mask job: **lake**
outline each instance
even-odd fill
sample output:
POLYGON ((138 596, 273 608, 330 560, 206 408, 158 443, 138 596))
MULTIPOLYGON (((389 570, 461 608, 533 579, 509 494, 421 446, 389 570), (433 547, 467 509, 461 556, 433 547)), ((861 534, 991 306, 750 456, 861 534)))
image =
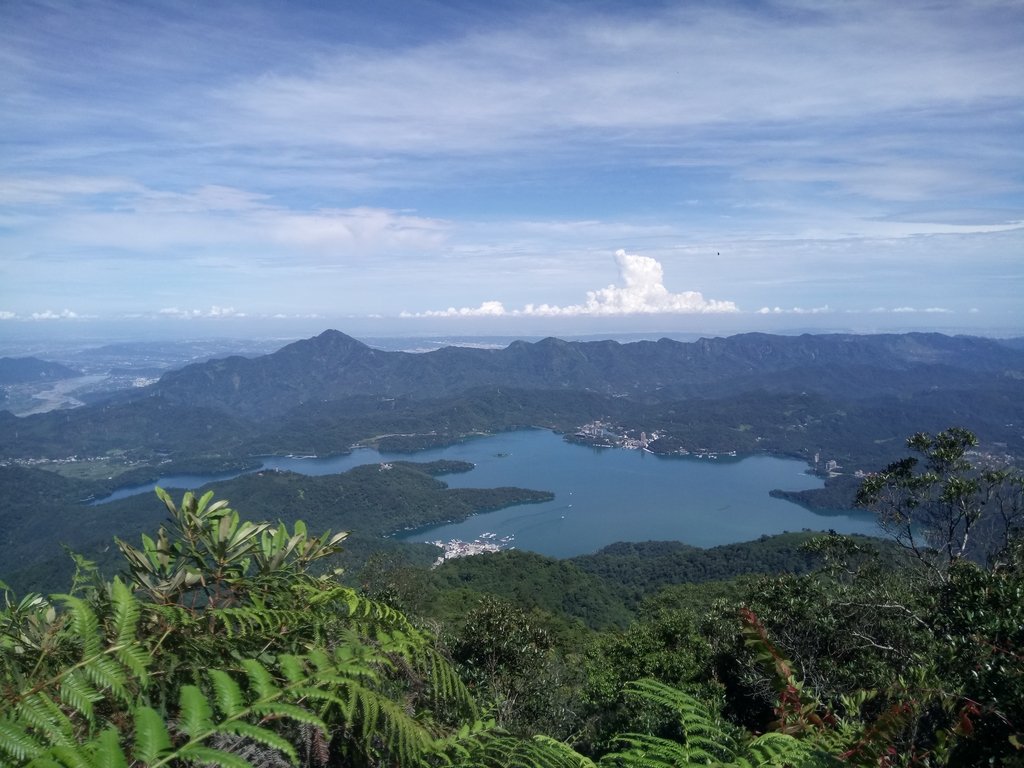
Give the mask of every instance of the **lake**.
MULTIPOLYGON (((477 467, 472 472, 443 476, 450 487, 485 487, 516 486, 554 492, 555 500, 539 504, 521 505, 397 537, 411 541, 473 540, 485 533, 495 535, 492 541, 511 536, 513 546, 560 558, 591 552, 616 541, 675 540, 702 547, 754 539, 761 535, 807 529, 852 533, 879 534, 872 515, 857 511, 820 515, 790 502, 768 496, 771 489, 800 490, 821 487, 824 481, 808 474, 802 461, 764 456, 709 459, 659 456, 636 450, 594 448, 567 443, 558 435, 545 430, 526 430, 467 440, 451 446, 407 454, 383 453, 370 449, 358 449, 351 454, 326 458, 271 457, 265 460, 262 468, 287 470, 313 475, 337 473, 365 463, 449 459, 471 462, 477 467)), ((161 487, 192 488, 228 476, 180 476, 160 478, 161 487)), ((121 490, 104 502, 152 489, 153 484, 121 490)))

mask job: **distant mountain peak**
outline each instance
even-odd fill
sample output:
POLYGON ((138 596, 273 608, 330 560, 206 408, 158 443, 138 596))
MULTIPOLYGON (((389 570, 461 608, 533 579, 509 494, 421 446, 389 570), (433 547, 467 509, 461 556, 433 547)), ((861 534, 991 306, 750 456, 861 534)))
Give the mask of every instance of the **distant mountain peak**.
POLYGON ((327 329, 309 341, 338 345, 342 344, 359 347, 368 347, 362 342, 342 332, 335 329, 327 329))
POLYGON ((294 342, 279 350, 275 355, 288 356, 295 354, 307 354, 311 352, 318 355, 324 355, 332 357, 347 357, 354 353, 372 350, 369 346, 358 340, 346 334, 334 329, 328 329, 314 337, 294 342))

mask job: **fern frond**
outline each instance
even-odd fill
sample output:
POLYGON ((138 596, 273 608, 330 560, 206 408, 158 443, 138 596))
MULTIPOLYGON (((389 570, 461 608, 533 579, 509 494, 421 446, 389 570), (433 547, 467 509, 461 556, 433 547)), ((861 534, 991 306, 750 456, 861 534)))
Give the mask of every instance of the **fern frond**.
POLYGON ((306 673, 305 666, 301 658, 292 654, 283 654, 278 657, 278 664, 287 681, 293 684, 299 683, 305 679, 306 673))
MULTIPOLYGON (((606 756, 608 762, 613 765, 618 764, 633 766, 656 766, 660 768, 673 768, 677 766, 706 765, 714 761, 716 756, 701 748, 644 733, 618 734, 617 739, 627 747, 626 751, 617 752, 606 756)), ((602 763, 607 761, 603 758, 602 763)))
POLYGON ((105 655, 99 655, 83 663, 82 669, 98 690, 108 689, 119 701, 127 703, 132 699, 127 687, 128 680, 122 668, 117 664, 115 660, 105 655))
POLYGON ((27 764, 27 768, 65 768, 65 766, 47 757, 43 756, 34 759, 27 764))
POLYGON ((597 768, 591 760, 579 754, 568 745, 546 736, 535 736, 531 739, 522 739, 501 734, 485 734, 471 739, 465 744, 451 765, 461 768, 504 768, 508 766, 529 766, 533 768, 597 768))
POLYGON ((800 740, 788 734, 770 732, 762 735, 750 743, 747 748, 747 753, 752 759, 755 766, 770 765, 800 765, 809 758, 817 754, 817 750, 809 743, 800 740))
POLYGON ((288 718, 297 722, 317 727, 321 730, 326 731, 327 727, 321 718, 303 707, 293 704, 277 701, 270 703, 257 702, 251 706, 250 712, 265 719, 273 719, 288 718))
POLYGON ((274 634, 281 634, 282 630, 305 633, 309 629, 317 624, 318 620, 314 612, 289 609, 277 609, 259 605, 251 607, 225 607, 209 608, 205 611, 204 618, 221 629, 227 637, 232 639, 256 636, 263 637, 274 634))
POLYGON ((423 724, 408 712, 403 705, 375 690, 360 687, 354 691, 357 702, 364 742, 368 743, 375 738, 380 738, 400 765, 412 764, 416 755, 431 751, 436 737, 426 729, 423 724))
POLYGON ((95 743, 95 747, 91 751, 95 766, 105 768, 128 768, 128 762, 120 745, 120 734, 116 728, 108 728, 102 732, 95 743))
POLYGON ((182 731, 193 739, 199 738, 204 734, 213 730, 212 715, 212 708, 200 689, 193 685, 184 685, 181 690, 179 698, 180 713, 179 718, 179 725, 182 731))
POLYGON ((242 665, 247 675, 250 687, 254 690, 260 699, 269 699, 276 695, 279 691, 269 671, 259 662, 254 659, 243 659, 242 665))
POLYGON ((113 650, 116 659, 135 679, 140 687, 144 687, 148 681, 148 668, 152 660, 152 654, 137 641, 129 645, 117 645, 113 650))
POLYGON ((430 685, 430 690, 435 702, 445 701, 472 716, 476 715, 476 704, 472 694, 453 664, 433 647, 420 648, 411 653, 413 663, 418 670, 423 672, 430 685))
POLYGON ((36 768, 40 765, 55 765, 61 768, 104 768, 94 760, 94 753, 97 745, 91 744, 85 745, 58 745, 51 748, 49 754, 29 763, 29 768, 36 768))
POLYGON ((703 704, 693 697, 677 689, 652 679, 645 679, 627 683, 624 690, 626 694, 669 709, 678 717, 678 721, 684 735, 684 742, 692 753, 708 756, 734 754, 737 747, 732 738, 722 725, 703 704))
POLYGON ((41 755, 44 750, 43 746, 18 723, 7 719, 0 719, 0 757, 5 753, 15 760, 17 764, 41 755))
POLYGON ((135 758, 144 765, 151 765, 167 753, 171 748, 171 738, 164 720, 154 709, 146 706, 141 706, 134 712, 135 742, 135 758))
POLYGON ((60 688, 60 696, 62 701, 73 709, 90 723, 94 721, 94 703, 100 701, 103 697, 93 686, 83 673, 77 670, 73 670, 62 678, 60 688))
POLYGON ((101 652, 101 635, 99 621, 94 611, 84 600, 70 595, 60 595, 59 599, 66 607, 70 616, 70 625, 82 647, 82 657, 89 657, 97 655, 101 652))
POLYGON ((243 707, 244 701, 241 689, 235 680, 225 671, 218 669, 210 669, 208 674, 212 682, 218 707, 221 713, 228 718, 236 716, 243 707))
POLYGON ((38 692, 21 700, 17 714, 27 727, 46 737, 48 743, 69 743, 75 738, 73 725, 60 707, 55 704, 45 692, 38 692))
POLYGON ((299 761, 296 749, 290 742, 278 734, 268 729, 242 721, 227 722, 218 728, 221 733, 230 733, 264 745, 283 753, 296 765, 299 761))
POLYGON ((135 598, 130 589, 119 578, 115 578, 110 586, 110 594, 114 617, 114 644, 119 645, 129 645, 135 640, 136 630, 141 613, 139 602, 135 598))
POLYGON ((180 758, 204 765, 212 765, 221 768, 253 768, 252 763, 236 755, 216 749, 197 744, 198 745, 188 745, 180 750, 179 754, 180 758))

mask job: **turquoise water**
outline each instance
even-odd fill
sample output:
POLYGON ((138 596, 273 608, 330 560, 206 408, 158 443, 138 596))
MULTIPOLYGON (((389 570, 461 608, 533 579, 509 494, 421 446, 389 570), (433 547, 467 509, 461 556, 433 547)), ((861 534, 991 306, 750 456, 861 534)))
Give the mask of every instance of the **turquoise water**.
POLYGON ((873 517, 865 513, 819 515, 800 506, 768 495, 771 489, 800 490, 821 487, 824 482, 806 473, 804 462, 764 456, 717 460, 658 456, 640 451, 592 448, 565 443, 560 437, 544 430, 508 433, 416 455, 417 460, 448 458, 475 462, 473 472, 443 478, 452 487, 492 487, 508 485, 553 491, 557 497, 549 503, 522 505, 475 516, 463 522, 436 527, 403 537, 413 541, 472 540, 487 532, 501 537, 514 536, 514 546, 559 558, 588 553, 617 541, 676 540, 703 547, 753 539, 761 535, 806 529, 873 534, 879 533, 873 517))
MULTIPOLYGON (((865 513, 816 514, 796 504, 768 496, 770 489, 798 490, 821 487, 823 481, 807 474, 804 462, 764 456, 710 459, 664 457, 633 450, 591 448, 570 444, 548 431, 528 430, 469 440, 455 445, 411 454, 391 454, 363 448, 348 455, 326 458, 273 457, 265 460, 263 467, 316 475, 342 472, 358 465, 384 461, 452 459, 471 462, 477 466, 472 472, 443 476, 450 487, 486 487, 515 486, 554 492, 553 502, 521 505, 472 517, 466 521, 423 530, 400 537, 411 541, 472 540, 484 533, 494 533, 496 539, 511 536, 516 547, 560 558, 590 552, 616 541, 677 540, 703 547, 753 539, 761 535, 806 529, 878 534, 872 515, 865 513)), ((198 476, 162 477, 162 487, 195 488, 215 478, 198 476)), ((149 485, 118 491, 118 498, 152 489, 149 485)))

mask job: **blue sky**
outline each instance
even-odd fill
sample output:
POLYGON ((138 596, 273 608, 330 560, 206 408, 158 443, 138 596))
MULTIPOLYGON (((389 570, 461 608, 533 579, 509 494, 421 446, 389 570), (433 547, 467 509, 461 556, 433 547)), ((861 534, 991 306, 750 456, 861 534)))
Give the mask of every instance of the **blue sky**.
POLYGON ((311 333, 329 326, 358 334, 440 332, 481 334, 820 329, 872 331, 916 328, 1024 334, 1024 3, 1013 1, 573 3, 386 2, 83 2, 0 3, 0 336, 34 332, 143 334, 311 333))

